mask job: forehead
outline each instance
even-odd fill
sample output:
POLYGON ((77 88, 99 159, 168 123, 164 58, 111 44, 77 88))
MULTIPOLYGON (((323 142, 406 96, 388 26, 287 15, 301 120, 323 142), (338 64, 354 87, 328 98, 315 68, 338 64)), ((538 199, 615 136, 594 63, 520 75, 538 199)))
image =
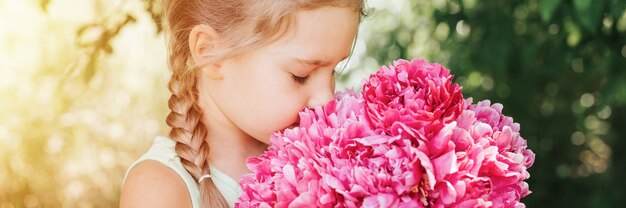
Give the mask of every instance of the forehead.
POLYGON ((274 54, 294 57, 311 60, 318 60, 322 62, 329 62, 338 61, 349 54, 358 28, 359 15, 354 9, 346 7, 324 7, 311 10, 304 10, 298 11, 295 15, 294 25, 290 28, 285 35, 274 42, 268 45, 268 49, 274 54))

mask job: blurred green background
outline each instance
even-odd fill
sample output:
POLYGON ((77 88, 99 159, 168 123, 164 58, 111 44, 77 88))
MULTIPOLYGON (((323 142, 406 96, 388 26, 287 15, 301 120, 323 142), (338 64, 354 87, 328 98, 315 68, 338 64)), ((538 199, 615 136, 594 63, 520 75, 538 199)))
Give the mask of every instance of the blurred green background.
MULTIPOLYGON (((619 207, 626 203, 626 154, 626 55, 626 0, 485 0, 433 0, 370 0, 369 5, 375 11, 362 23, 355 51, 339 81, 339 88, 348 87, 360 88, 360 82, 381 65, 387 65, 394 59, 419 57, 443 64, 455 74, 455 81, 463 86, 463 94, 476 100, 488 99, 505 105, 504 112, 521 124, 521 132, 537 156, 528 181, 533 194, 523 199, 528 207, 619 207)), ((158 1, 144 0, 0 0, 0 208, 17 207, 117 207, 123 175, 128 165, 145 151, 155 136, 166 135, 167 129, 164 120, 168 112, 166 102, 169 95, 166 86, 168 76, 164 35, 160 22, 162 11, 158 1)))

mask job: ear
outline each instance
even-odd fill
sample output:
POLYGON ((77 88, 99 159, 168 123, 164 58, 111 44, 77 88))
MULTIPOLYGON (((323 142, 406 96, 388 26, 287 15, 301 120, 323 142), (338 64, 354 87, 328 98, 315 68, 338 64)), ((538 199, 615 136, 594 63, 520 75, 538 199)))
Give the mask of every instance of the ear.
MULTIPOLYGON (((216 42, 219 36, 217 32, 211 27, 205 24, 201 24, 193 27, 189 35, 189 47, 194 63, 202 64, 205 63, 207 59, 205 55, 216 47, 216 42)), ((210 78, 215 79, 222 79, 222 74, 219 68, 221 68, 219 63, 209 63, 211 64, 204 65, 200 67, 200 70, 203 70, 210 78)))

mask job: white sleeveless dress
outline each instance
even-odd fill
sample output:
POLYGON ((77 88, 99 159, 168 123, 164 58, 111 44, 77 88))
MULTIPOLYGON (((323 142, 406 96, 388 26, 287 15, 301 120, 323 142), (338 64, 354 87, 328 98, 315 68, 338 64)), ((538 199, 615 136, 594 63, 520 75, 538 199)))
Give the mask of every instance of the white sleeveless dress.
MULTIPOLYGON (((175 146, 176 142, 166 137, 159 136, 155 138, 150 149, 130 166, 126 172, 124 179, 125 180, 131 169, 141 162, 147 160, 153 160, 159 162, 172 170, 182 178, 186 186, 191 199, 193 208, 201 208, 201 202, 202 202, 199 191, 198 185, 191 175, 186 170, 180 161, 180 157, 175 152, 175 146)), ((234 204, 242 192, 239 183, 224 173, 218 170, 214 167, 210 165, 211 178, 219 191, 223 195, 230 207, 234 207, 234 204)))

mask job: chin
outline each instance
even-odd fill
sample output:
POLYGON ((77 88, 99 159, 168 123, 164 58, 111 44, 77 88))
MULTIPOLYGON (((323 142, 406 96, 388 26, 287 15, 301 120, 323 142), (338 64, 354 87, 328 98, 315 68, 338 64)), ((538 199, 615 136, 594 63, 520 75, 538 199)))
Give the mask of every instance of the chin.
POLYGON ((284 127, 281 128, 272 132, 271 132, 265 136, 261 137, 255 137, 255 139, 261 142, 269 145, 271 136, 276 133, 283 134, 285 130, 294 128, 299 127, 299 122, 296 122, 288 126, 284 127))
POLYGON ((269 136, 268 138, 260 140, 259 139, 260 142, 265 144, 266 145, 270 145, 269 136))
POLYGON ((273 132, 269 135, 271 137, 274 133, 278 133, 283 134, 285 130, 289 129, 293 129, 294 128, 299 127, 299 123, 296 123, 292 124, 288 126, 282 128, 273 132))
POLYGON ((259 137, 253 137, 253 139, 259 142, 263 143, 267 145, 271 144, 270 143, 271 134, 268 134, 270 135, 259 137))

